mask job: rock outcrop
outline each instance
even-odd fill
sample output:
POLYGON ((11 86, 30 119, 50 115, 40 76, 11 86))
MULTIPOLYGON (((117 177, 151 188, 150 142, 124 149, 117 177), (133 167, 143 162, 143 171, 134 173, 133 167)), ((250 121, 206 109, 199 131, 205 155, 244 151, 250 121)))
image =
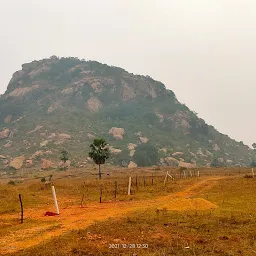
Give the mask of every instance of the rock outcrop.
POLYGON ((124 128, 121 128, 113 127, 109 130, 109 134, 111 134, 115 139, 119 140, 123 140, 123 137, 125 133, 124 128))
POLYGON ((25 158, 25 156, 23 155, 18 157, 17 157, 12 160, 9 165, 11 167, 17 170, 21 169, 23 165, 25 158))
POLYGON ((128 165, 129 170, 131 168, 136 168, 137 166, 137 164, 132 161, 130 161, 128 165))
POLYGON ((42 161, 41 168, 44 169, 49 169, 53 167, 54 165, 54 163, 52 161, 44 159, 42 159, 42 161))
POLYGON ((7 129, 5 129, 1 132, 0 133, 0 139, 4 139, 8 138, 9 134, 10 134, 10 130, 6 128, 7 129))

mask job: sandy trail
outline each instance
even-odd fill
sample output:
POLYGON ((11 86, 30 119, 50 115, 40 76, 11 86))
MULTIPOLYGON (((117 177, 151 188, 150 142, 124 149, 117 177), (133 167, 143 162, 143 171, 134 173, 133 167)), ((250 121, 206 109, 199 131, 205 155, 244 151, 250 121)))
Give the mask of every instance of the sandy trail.
MULTIPOLYGON (((62 235, 71 230, 76 230, 88 227, 90 225, 95 221, 105 220, 109 218, 115 218, 122 217, 131 212, 139 210, 143 210, 150 207, 164 207, 168 204, 168 208, 176 210, 186 210, 186 205, 191 206, 191 200, 189 204, 184 201, 185 199, 190 200, 189 198, 196 195, 213 186, 213 184, 224 177, 204 177, 193 185, 183 191, 166 196, 159 197, 149 200, 145 200, 125 202, 94 203, 86 205, 83 209, 79 206, 73 206, 65 209, 61 209, 61 213, 59 216, 49 217, 44 217, 45 209, 26 209, 26 219, 30 218, 37 221, 41 224, 26 228, 24 224, 24 228, 15 230, 10 234, 0 237, 0 255, 4 255, 8 253, 13 253, 35 246, 52 238, 62 235)), ((17 214, 7 214, 0 217, 0 221, 6 219, 17 219, 17 214)), ((206 209, 209 209, 209 204, 205 204, 206 209)), ((198 210, 202 210, 203 206, 198 210)), ((206 202, 211 203, 205 200, 206 202)))

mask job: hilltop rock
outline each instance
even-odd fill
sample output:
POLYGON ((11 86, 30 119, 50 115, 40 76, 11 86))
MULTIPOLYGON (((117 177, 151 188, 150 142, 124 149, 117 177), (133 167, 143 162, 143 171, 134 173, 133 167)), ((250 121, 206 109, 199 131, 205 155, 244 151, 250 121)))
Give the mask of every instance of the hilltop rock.
POLYGON ((25 156, 23 155, 18 157, 17 157, 12 160, 9 165, 11 167, 17 170, 21 169, 21 168, 23 165, 24 159, 25 161, 25 156))
POLYGON ((6 128, 7 129, 5 129, 1 132, 0 133, 0 139, 4 139, 8 138, 10 131, 10 130, 6 128))
POLYGON ((109 134, 111 134, 115 139, 119 140, 123 140, 123 137, 125 133, 124 128, 121 128, 113 127, 109 130, 109 134))

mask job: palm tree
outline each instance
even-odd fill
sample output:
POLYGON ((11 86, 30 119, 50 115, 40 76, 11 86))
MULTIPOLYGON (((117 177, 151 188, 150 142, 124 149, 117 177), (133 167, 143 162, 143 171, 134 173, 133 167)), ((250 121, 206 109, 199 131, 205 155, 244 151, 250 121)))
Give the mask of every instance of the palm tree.
POLYGON ((106 159, 108 159, 110 155, 110 153, 107 142, 103 139, 99 138, 101 139, 94 139, 93 143, 90 146, 90 148, 89 157, 92 158, 96 165, 97 164, 99 168, 99 179, 101 179, 101 170, 100 166, 105 163, 106 159))

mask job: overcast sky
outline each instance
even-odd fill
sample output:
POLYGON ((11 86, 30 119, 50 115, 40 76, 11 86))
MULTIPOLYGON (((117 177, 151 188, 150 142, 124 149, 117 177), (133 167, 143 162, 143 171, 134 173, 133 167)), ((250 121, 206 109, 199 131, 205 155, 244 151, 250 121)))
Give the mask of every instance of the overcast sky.
POLYGON ((193 110, 209 124, 213 125, 221 132, 228 135, 237 140, 250 144, 256 141, 256 121, 255 117, 256 99, 256 0, 71 0, 0 0, 0 32, 1 36, 0 45, 0 93, 4 93, 11 77, 14 72, 21 69, 21 64, 54 55, 61 56, 72 56, 102 62, 110 65, 119 66, 133 73, 148 75, 163 82, 167 88, 172 89, 179 100, 193 110))

